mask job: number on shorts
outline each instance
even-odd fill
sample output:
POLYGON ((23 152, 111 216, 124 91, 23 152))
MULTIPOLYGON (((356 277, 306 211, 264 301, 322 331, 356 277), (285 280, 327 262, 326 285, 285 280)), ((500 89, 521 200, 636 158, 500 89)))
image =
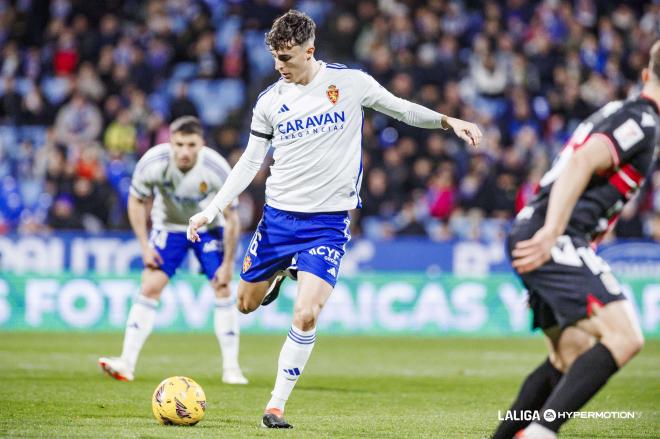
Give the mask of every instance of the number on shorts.
POLYGON ((594 275, 598 275, 605 271, 609 271, 609 267, 605 261, 594 253, 591 248, 585 247, 575 248, 570 237, 566 235, 561 235, 557 240, 551 250, 551 254, 553 261, 559 264, 575 267, 579 267, 586 265, 594 275))
POLYGON ((257 251, 259 242, 262 238, 262 237, 261 233, 257 230, 254 234, 249 246, 249 253, 256 257, 257 255, 257 251))
POLYGON ((168 236, 168 232, 163 230, 152 230, 151 236, 150 238, 152 245, 158 248, 163 249, 165 248, 168 236))
POLYGON ((579 267, 583 265, 583 263, 574 246, 569 236, 563 235, 558 237, 555 244, 551 250, 551 254, 553 261, 559 264, 575 267, 579 267))

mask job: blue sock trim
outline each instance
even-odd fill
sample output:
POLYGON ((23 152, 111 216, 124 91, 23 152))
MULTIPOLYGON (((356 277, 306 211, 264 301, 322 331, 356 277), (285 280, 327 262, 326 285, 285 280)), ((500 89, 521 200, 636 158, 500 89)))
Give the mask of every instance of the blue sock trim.
POLYGON ((233 303, 235 302, 231 301, 227 303, 220 303, 216 302, 215 305, 215 307, 221 309, 230 308, 235 304, 233 303))
POLYGON ((288 333, 288 337, 293 341, 297 343, 306 345, 314 343, 316 338, 316 333, 309 335, 303 335, 299 333, 292 327, 288 333))
POLYGON ((158 302, 154 299, 150 299, 143 296, 139 296, 134 299, 134 304, 139 304, 152 309, 156 310, 158 306, 158 302))

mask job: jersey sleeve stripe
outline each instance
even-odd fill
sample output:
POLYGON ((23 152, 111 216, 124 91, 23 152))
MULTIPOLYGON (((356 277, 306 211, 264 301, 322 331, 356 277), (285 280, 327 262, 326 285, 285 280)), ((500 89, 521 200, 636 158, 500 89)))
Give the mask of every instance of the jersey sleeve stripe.
POLYGON ((629 164, 625 164, 621 169, 620 172, 624 173, 634 184, 639 185, 643 182, 644 178, 645 177, 641 174, 629 164))
POLYGON ((170 152, 166 152, 149 158, 143 162, 139 163, 138 164, 135 170, 135 173, 140 173, 150 165, 155 163, 161 160, 169 158, 170 152))
POLYGON ((208 163, 220 169, 224 172, 228 174, 231 170, 231 168, 227 162, 223 160, 219 159, 212 158, 207 161, 204 163, 208 163))
POLYGON ((362 208, 362 200, 359 193, 361 189, 363 174, 363 158, 362 154, 363 142, 362 135, 363 137, 364 121, 364 110, 361 110, 361 116, 360 141, 360 161, 358 173, 356 181, 355 189, 357 198, 357 203, 356 208, 362 208))
POLYGON ((142 191, 137 188, 135 184, 131 184, 130 188, 137 194, 142 198, 147 198, 150 196, 145 194, 142 191))
POLYGON ((256 100, 255 101, 255 106, 257 101, 258 102, 261 97, 262 97, 276 85, 281 79, 280 77, 280 79, 269 86, 258 95, 256 100))
POLYGON ((229 174, 229 171, 212 162, 206 162, 205 161, 204 166, 213 171, 219 174, 223 180, 227 180, 226 179, 229 174))
POLYGON ((620 158, 618 152, 614 143, 610 137, 606 134, 602 133, 592 133, 590 137, 598 138, 602 140, 607 144, 611 154, 614 163, 614 167, 618 167, 620 163, 620 158))
POLYGON ((273 138, 273 135, 271 134, 267 134, 263 133, 253 130, 251 130, 250 133, 255 136, 269 140, 273 138))
POLYGON ((621 194, 627 199, 629 198, 629 193, 632 188, 629 185, 618 173, 610 177, 609 181, 611 185, 615 187, 619 192, 621 194))

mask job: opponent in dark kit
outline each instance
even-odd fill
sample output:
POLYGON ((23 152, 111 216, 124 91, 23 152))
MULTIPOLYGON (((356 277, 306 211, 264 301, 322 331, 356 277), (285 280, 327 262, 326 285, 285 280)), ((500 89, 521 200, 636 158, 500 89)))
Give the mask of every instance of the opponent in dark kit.
POLYGON ((594 246, 615 223, 625 203, 637 193, 657 161, 660 132, 660 40, 651 47, 649 65, 641 74, 644 85, 641 95, 632 100, 610 102, 579 125, 551 168, 542 178, 538 194, 518 215, 510 233, 508 247, 513 265, 529 292, 529 303, 533 313, 533 326, 543 329, 549 349, 549 357, 526 378, 509 413, 537 412, 531 423, 525 416, 513 416, 500 424, 493 438, 551 439, 568 418, 567 414, 577 411, 599 391, 616 371, 630 361, 642 349, 643 337, 632 307, 606 263, 594 253, 594 246))

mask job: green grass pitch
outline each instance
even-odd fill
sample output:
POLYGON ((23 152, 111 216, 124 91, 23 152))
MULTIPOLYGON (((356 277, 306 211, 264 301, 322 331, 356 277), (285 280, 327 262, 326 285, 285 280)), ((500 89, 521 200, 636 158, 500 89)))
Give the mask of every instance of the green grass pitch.
MULTIPOLYGON (((279 431, 265 430, 259 427, 261 413, 269 397, 278 356, 285 334, 268 336, 246 335, 242 337, 241 360, 245 373, 252 382, 247 386, 230 386, 221 384, 219 350, 212 334, 153 334, 142 353, 134 383, 120 383, 102 375, 96 363, 98 355, 117 355, 121 344, 122 334, 38 333, 5 333, 0 334, 0 437, 170 438, 207 437, 258 437, 345 438, 366 437, 391 438, 486 438, 497 423, 498 410, 507 409, 524 376, 544 358, 544 346, 539 338, 524 339, 339 337, 320 334, 313 355, 287 406, 287 419, 295 426, 295 430, 279 431), (151 396, 157 384, 167 376, 188 375, 203 385, 209 403, 206 418, 195 427, 171 427, 158 425, 151 413, 151 396)), ((648 341, 642 354, 609 382, 607 386, 585 409, 591 410, 640 412, 640 419, 616 420, 577 419, 563 428, 563 438, 651 438, 660 436, 660 340, 648 341)))

